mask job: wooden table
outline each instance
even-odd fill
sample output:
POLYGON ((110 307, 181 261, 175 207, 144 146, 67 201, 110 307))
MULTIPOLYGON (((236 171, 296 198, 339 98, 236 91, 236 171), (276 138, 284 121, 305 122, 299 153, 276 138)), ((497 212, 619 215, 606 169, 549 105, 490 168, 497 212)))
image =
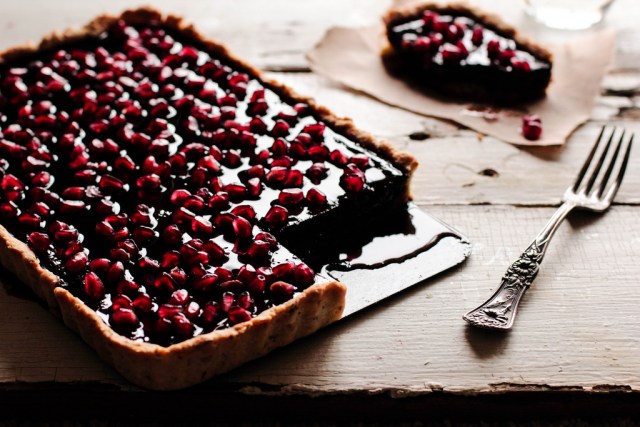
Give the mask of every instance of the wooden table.
MULTIPOLYGON (((161 394, 144 392, 129 385, 38 304, 12 295, 0 287, 0 403, 6 414, 30 411, 35 403, 55 408, 58 416, 109 414, 104 398, 124 409, 171 403, 163 417, 179 417, 182 404, 219 418, 288 414, 314 420, 337 414, 330 408, 340 408, 341 417, 378 420, 382 413, 403 419, 429 414, 491 416, 492 412, 541 414, 568 411, 578 414, 610 414, 622 411, 637 413, 640 401, 640 148, 633 152, 630 166, 614 207, 604 217, 576 213, 560 228, 533 289, 525 297, 514 331, 495 335, 467 327, 460 315, 484 300, 496 287, 507 265, 516 257, 552 213, 564 189, 572 179, 602 124, 614 124, 640 133, 640 32, 637 28, 640 7, 632 0, 617 0, 604 25, 618 29, 616 64, 605 79, 590 121, 575 132, 564 147, 522 149, 445 122, 390 107, 309 72, 303 55, 331 25, 362 25, 374 22, 388 5, 387 1, 308 0, 303 2, 246 0, 156 1, 159 8, 186 16, 207 34, 226 43, 241 56, 302 93, 310 95, 339 114, 352 117, 358 126, 416 155, 421 164, 412 183, 418 205, 463 231, 473 241, 473 252, 466 264, 358 315, 229 374, 187 391, 161 394)), ((0 49, 38 38, 53 30, 84 23, 103 10, 116 12, 137 1, 86 2, 79 0, 60 2, 40 0, 28 3, 7 1, 0 6, 0 49)), ((553 39, 574 36, 539 28, 516 10, 516 21, 539 37, 553 39)), ((522 3, 495 1, 488 5, 519 9, 522 3)))

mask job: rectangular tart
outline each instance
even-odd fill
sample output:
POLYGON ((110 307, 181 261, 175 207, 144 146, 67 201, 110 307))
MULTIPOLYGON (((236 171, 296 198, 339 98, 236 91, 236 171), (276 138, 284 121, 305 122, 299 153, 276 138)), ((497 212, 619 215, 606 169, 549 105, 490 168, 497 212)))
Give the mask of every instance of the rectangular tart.
POLYGON ((416 160, 356 129, 348 119, 340 118, 284 86, 261 77, 258 71, 232 56, 223 46, 207 39, 178 18, 145 8, 125 12, 119 17, 100 16, 81 30, 48 37, 37 47, 12 49, 0 55, 0 253, 2 265, 17 275, 104 359, 131 382, 149 389, 176 389, 190 386, 272 351, 339 319, 344 307, 345 285, 318 274, 290 250, 346 231, 350 225, 407 201, 409 178, 416 160))

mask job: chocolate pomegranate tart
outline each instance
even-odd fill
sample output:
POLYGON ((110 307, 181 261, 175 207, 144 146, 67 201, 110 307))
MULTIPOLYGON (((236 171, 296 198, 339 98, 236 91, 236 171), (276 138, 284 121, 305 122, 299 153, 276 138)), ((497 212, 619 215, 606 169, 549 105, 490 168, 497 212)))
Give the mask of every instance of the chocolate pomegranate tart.
POLYGON ((401 77, 420 87, 436 93, 466 100, 505 103, 515 103, 534 100, 543 97, 551 78, 552 62, 551 54, 544 48, 520 36, 515 30, 496 17, 464 5, 453 4, 445 6, 425 3, 406 8, 392 9, 384 18, 389 46, 383 51, 383 60, 390 73, 401 77))
POLYGON ((409 174, 415 166, 414 158, 396 151, 284 87, 261 78, 258 72, 178 20, 145 8, 95 20, 80 31, 45 39, 38 48, 18 48, 3 53, 0 64, 0 250, 2 264, 32 288, 56 313, 109 363, 132 382, 147 388, 170 389, 188 386, 235 367, 339 319, 344 308, 345 285, 316 272, 289 251, 294 247, 311 247, 394 205, 406 205, 409 174))

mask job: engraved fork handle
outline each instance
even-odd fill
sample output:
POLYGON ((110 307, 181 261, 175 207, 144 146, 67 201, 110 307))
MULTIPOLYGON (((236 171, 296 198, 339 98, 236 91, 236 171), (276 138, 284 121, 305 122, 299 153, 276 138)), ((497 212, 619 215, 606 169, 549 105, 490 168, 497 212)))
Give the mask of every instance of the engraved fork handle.
POLYGON ((507 270, 498 289, 485 303, 464 315, 463 319, 475 326, 484 328, 508 330, 512 327, 520 300, 535 278, 537 274, 549 242, 560 224, 571 210, 576 207, 575 203, 568 201, 562 204, 539 233, 531 244, 523 253, 507 270))

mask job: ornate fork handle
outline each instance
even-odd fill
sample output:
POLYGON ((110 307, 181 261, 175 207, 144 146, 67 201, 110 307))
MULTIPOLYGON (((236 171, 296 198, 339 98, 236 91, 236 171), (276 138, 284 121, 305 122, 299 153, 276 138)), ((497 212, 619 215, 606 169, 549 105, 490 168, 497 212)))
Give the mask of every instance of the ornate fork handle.
POLYGON ((519 303, 525 292, 530 286, 537 275, 541 263, 551 238, 560 224, 571 210, 576 207, 575 203, 565 201, 554 214, 527 249, 521 255, 507 270, 498 289, 485 303, 464 315, 463 319, 472 324, 479 327, 494 329, 510 329, 513 324, 519 303))

